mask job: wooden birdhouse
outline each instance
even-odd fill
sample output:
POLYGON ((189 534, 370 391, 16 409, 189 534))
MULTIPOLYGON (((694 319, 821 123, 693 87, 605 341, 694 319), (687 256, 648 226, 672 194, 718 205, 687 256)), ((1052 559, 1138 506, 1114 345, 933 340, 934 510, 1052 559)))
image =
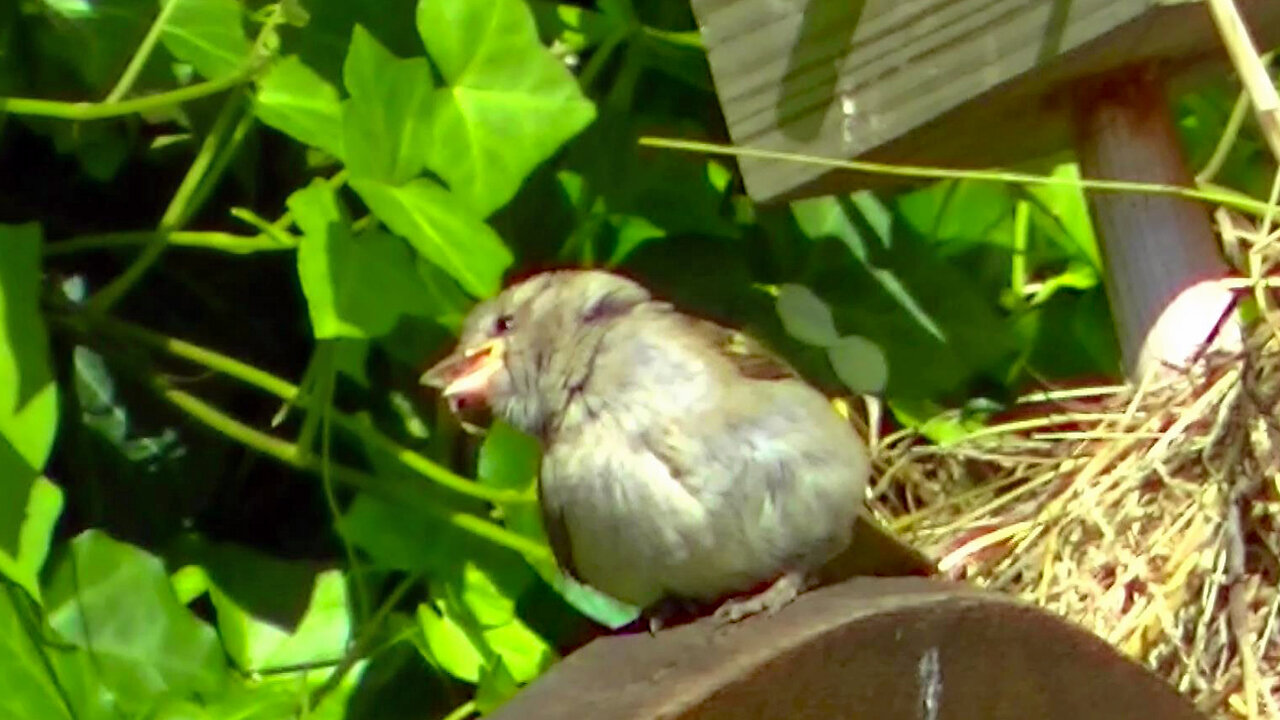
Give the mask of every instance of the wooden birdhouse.
MULTIPOLYGON (((1222 73, 1229 71, 1220 30, 1206 2, 1166 0, 693 0, 723 111, 736 146, 832 158, 962 168, 1016 165, 1074 149, 1086 176, 1191 186, 1168 110, 1166 86, 1217 62, 1222 73)), ((1108 290, 1128 371, 1135 377, 1154 365, 1184 363, 1202 346, 1230 305, 1231 294, 1216 281, 1229 272, 1219 254, 1207 206, 1174 197, 1130 194, 1092 194, 1094 221, 1104 246, 1108 290)), ((885 180, 796 162, 745 158, 739 160, 748 193, 759 203, 850 191, 885 180)), ((1280 41, 1280 1, 1236 0, 1235 4, 1257 43, 1268 48, 1280 41)))

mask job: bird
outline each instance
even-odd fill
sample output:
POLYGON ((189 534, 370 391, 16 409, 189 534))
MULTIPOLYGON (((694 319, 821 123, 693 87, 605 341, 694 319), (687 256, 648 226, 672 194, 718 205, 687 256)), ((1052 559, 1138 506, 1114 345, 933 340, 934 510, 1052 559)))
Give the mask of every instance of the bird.
POLYGON ((538 272, 474 306, 463 322, 457 347, 423 374, 420 382, 437 389, 458 417, 484 411, 535 437, 543 450, 537 491, 549 542, 559 567, 574 578, 614 598, 649 611, 651 629, 658 628, 672 603, 715 607, 713 616, 723 624, 777 611, 815 583, 822 565, 850 547, 870 472, 867 449, 848 421, 788 364, 743 333, 677 310, 628 277, 600 269, 563 269, 538 272))

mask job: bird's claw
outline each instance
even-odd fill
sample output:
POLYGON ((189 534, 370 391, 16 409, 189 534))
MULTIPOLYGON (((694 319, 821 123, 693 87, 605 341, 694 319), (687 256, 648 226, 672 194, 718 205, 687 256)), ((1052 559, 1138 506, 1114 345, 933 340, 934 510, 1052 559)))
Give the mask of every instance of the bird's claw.
POLYGON ((804 573, 790 572, 785 574, 763 591, 751 596, 726 601, 714 612, 714 619, 720 624, 735 623, 753 615, 762 614, 771 615, 792 601, 808 584, 804 573))

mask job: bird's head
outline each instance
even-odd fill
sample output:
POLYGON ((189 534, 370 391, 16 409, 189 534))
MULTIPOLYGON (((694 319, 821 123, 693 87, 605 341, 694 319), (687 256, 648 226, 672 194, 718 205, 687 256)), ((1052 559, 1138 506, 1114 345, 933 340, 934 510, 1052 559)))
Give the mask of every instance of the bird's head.
POLYGON ((651 298, 647 290, 625 277, 592 269, 542 272, 510 287, 498 295, 477 305, 466 318, 456 350, 425 372, 420 382, 440 389, 454 413, 465 422, 486 410, 533 435, 542 437, 589 377, 600 340, 611 324, 651 298))

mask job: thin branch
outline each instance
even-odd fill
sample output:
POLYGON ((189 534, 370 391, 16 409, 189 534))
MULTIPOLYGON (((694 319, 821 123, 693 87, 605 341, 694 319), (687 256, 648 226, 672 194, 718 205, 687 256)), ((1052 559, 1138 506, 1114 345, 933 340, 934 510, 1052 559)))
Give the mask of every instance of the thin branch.
POLYGON ((242 84, 253 78, 264 64, 255 62, 250 64, 243 70, 223 78, 194 84, 186 87, 122 101, 97 103, 69 102, 24 98, 0 98, 0 114, 9 114, 81 121, 111 118, 165 109, 201 98, 215 95, 242 84))
POLYGON ((1268 210, 1267 204, 1236 191, 1206 183, 1199 189, 1168 185, 1108 180, 1063 178, 1019 172, 986 170, 963 170, 818 157, 786 152, 740 147, 730 145, 651 136, 638 139, 642 146, 721 156, 792 162, 870 174, 926 180, 958 179, 1007 184, 1066 187, 1105 192, 1124 192, 1179 197, 1214 204, 1221 204, 1255 216, 1264 216, 1268 210))
POLYGON ((178 5, 180 0, 164 0, 157 15, 124 71, 116 84, 104 99, 104 103, 112 103, 118 101, 131 90, 136 79, 145 65, 161 35, 172 12, 178 5))
MULTIPOLYGON (((397 483, 390 479, 378 477, 344 465, 329 462, 327 469, 334 479, 393 503, 431 514, 458 529, 494 544, 511 550, 534 562, 548 562, 551 558, 549 550, 536 542, 472 514, 436 505, 410 484, 397 483)), ((152 386, 166 400, 189 416, 228 438, 296 469, 318 473, 326 470, 322 461, 314 456, 304 460, 294 444, 258 430, 236 419, 194 395, 178 389, 161 380, 155 379, 152 386)))

